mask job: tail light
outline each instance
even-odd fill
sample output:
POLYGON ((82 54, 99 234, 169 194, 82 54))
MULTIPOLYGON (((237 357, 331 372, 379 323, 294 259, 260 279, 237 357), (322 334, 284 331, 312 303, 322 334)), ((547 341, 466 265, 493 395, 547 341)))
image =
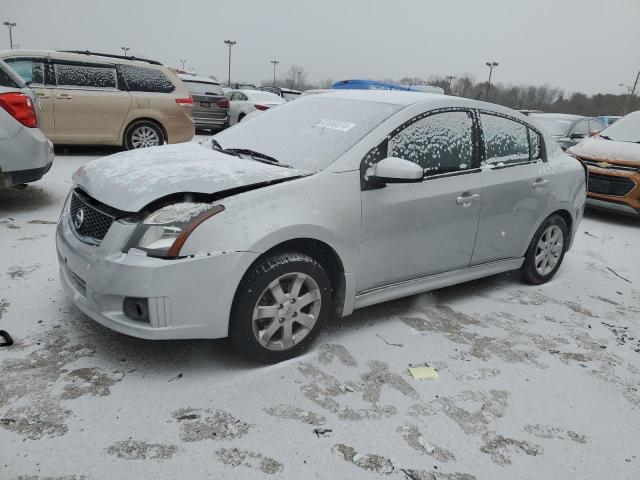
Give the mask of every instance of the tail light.
POLYGON ((192 106, 193 102, 193 101, 192 97, 188 97, 186 98, 179 98, 175 99, 176 103, 181 106, 188 107, 188 106, 192 106))
POLYGON ((31 128, 37 128, 37 117, 34 104, 32 100, 28 95, 18 92, 10 92, 8 93, 0 94, 0 106, 19 122, 25 126, 31 128))
POLYGON ((216 103, 218 107, 228 109, 230 105, 230 104, 229 100, 225 98, 221 100, 216 103))
POLYGON ((257 104, 254 105, 257 110, 263 111, 268 109, 269 107, 269 106, 257 104))

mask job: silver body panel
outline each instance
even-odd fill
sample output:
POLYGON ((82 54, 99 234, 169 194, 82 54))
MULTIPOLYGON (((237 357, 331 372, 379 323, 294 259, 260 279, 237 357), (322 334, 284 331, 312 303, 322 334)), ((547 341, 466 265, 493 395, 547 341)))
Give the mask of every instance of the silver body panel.
MULTIPOLYGON (((420 183, 389 185, 383 188, 362 191, 360 167, 363 157, 396 127, 423 112, 444 107, 483 108, 527 121, 525 117, 511 110, 481 102, 434 95, 390 92, 340 92, 331 97, 372 98, 376 101, 405 102, 403 108, 373 129, 325 169, 313 174, 222 196, 223 212, 203 222, 191 233, 180 251, 187 259, 163 260, 121 251, 134 226, 115 222, 99 247, 82 244, 73 234, 67 212, 63 212, 56 239, 62 262, 62 282, 76 304, 93 319, 123 333, 145 338, 215 338, 227 336, 232 302, 237 287, 252 262, 262 254, 286 241, 308 239, 328 245, 341 261, 343 269, 343 317, 356 308, 518 268, 534 233, 548 215, 560 210, 571 218, 571 241, 582 216, 586 194, 586 177, 581 163, 563 153, 551 138, 544 136, 547 147, 546 160, 507 168, 484 167, 462 175, 433 177, 420 183), (138 324, 123 317, 121 303, 124 295, 154 298, 151 326, 138 324), (66 272, 66 265, 86 283, 86 296, 80 295, 66 272), (478 201, 467 207, 457 203, 456 198, 466 192, 478 192, 478 201), (548 180, 540 191, 533 188, 533 183, 540 178, 548 180)), ((115 165, 107 159, 97 166, 89 165, 75 177, 76 184, 103 203, 134 212, 154 199, 178 191, 224 191, 232 184, 249 186, 276 173, 296 176, 293 170, 259 164, 260 172, 251 167, 230 176, 224 154, 211 154, 206 146, 196 146, 184 156, 168 155, 189 168, 189 155, 195 157, 192 180, 160 182, 156 171, 146 180, 140 174, 153 166, 140 166, 134 181, 113 186, 106 173, 115 165)), ((164 157, 166 146, 134 154, 164 157)), ((136 158, 130 157, 121 171, 123 176, 136 158)))

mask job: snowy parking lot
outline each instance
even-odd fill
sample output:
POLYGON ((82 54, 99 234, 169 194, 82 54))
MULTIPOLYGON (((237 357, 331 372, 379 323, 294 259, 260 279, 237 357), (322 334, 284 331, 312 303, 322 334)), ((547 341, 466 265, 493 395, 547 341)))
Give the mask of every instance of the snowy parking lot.
POLYGON ((0 327, 13 335, 14 346, 0 348, 0 479, 225 478, 382 478, 448 480, 493 479, 633 479, 640 473, 640 260, 638 248, 639 219, 588 211, 558 274, 547 285, 533 286, 522 283, 515 273, 496 276, 368 308, 332 322, 306 355, 271 367, 246 363, 225 341, 143 341, 107 330, 80 313, 63 294, 59 281, 54 238, 56 223, 75 169, 91 159, 110 153, 107 149, 73 148, 58 151, 52 171, 25 190, 0 191, 0 327), (409 366, 432 366, 431 378, 418 380, 409 374, 409 366))

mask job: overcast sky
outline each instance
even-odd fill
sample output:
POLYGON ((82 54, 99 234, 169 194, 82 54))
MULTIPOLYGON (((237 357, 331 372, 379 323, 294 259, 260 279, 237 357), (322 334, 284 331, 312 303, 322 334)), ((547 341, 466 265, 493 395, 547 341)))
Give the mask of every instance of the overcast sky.
MULTIPOLYGON (((279 0, 228 1, 182 0, 177 2, 142 0, 0 0, 0 20, 17 22, 13 40, 23 48, 80 49, 120 53, 123 45, 131 47, 130 53, 157 59, 168 65, 177 66, 181 57, 200 74, 216 74, 221 81, 227 78, 227 48, 223 41, 228 38, 238 41, 232 53, 232 80, 260 81, 272 77, 271 59, 278 59, 281 74, 293 63, 303 65, 312 81, 329 77, 335 80, 351 78, 387 78, 472 73, 482 81, 487 75, 486 60, 497 61, 501 64, 494 72, 495 81, 507 83, 548 84, 570 91, 622 93, 619 83, 631 83, 640 67, 640 0, 341 0, 303 1, 279 0)), ((5 28, 0 37, 1 48, 8 48, 8 33, 5 28)))

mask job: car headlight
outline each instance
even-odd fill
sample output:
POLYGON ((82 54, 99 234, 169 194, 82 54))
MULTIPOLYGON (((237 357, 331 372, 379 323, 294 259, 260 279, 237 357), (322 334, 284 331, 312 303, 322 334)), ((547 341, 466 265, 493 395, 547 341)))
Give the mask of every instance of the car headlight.
POLYGON ((223 211, 225 206, 206 203, 197 203, 185 202, 166 206, 150 214, 139 224, 126 244, 124 251, 128 252, 132 249, 142 250, 150 256, 164 258, 177 258, 181 248, 193 230, 205 220, 223 211))

